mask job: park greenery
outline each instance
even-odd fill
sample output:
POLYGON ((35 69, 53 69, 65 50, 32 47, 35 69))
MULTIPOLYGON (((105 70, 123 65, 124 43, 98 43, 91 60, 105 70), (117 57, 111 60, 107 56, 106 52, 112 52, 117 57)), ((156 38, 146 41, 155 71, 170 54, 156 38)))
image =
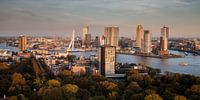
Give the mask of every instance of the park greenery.
POLYGON ((35 100, 188 100, 186 99, 195 100, 199 100, 200 96, 200 77, 190 75, 175 73, 171 73, 167 72, 164 74, 155 73, 157 72, 153 69, 149 69, 148 74, 142 75, 136 70, 132 70, 126 73, 126 77, 122 79, 109 79, 97 73, 91 75, 87 74, 77 75, 66 69, 63 70, 59 75, 55 76, 50 72, 45 71, 39 76, 37 76, 31 59, 25 59, 20 62, 15 62, 12 64, 8 65, 2 62, 0 64, 0 98, 6 97, 12 100, 28 100, 26 99, 35 100))

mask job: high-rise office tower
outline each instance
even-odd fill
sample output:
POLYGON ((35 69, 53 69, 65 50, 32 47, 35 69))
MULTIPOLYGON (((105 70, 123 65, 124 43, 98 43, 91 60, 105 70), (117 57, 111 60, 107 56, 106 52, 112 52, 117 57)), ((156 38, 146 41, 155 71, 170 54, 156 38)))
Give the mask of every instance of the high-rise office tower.
POLYGON ((151 53, 152 50, 151 45, 152 47, 151 39, 151 35, 149 30, 144 30, 144 38, 143 36, 144 40, 142 41, 144 41, 143 45, 142 48, 143 46, 142 52, 145 53, 151 53))
POLYGON ((100 39, 97 35, 94 40, 94 42, 93 47, 94 47, 98 48, 100 44, 100 39))
POLYGON ((116 62, 116 48, 115 46, 103 45, 105 46, 101 46, 98 50, 99 65, 99 69, 101 74, 106 76, 108 75, 115 74, 115 72, 116 66, 115 68, 116 62))
POLYGON ((25 51, 27 48, 27 37, 25 36, 20 36, 19 39, 19 47, 20 51, 25 51))
POLYGON ((106 38, 106 44, 109 45, 118 47, 118 43, 119 31, 119 27, 115 27, 117 26, 113 27, 105 27, 105 33, 104 34, 106 38))
POLYGON ((143 43, 142 44, 144 35, 144 30, 142 26, 143 25, 138 25, 136 31, 136 43, 135 47, 137 47, 141 49, 142 47, 142 45, 143 43))
POLYGON ((160 44, 160 50, 159 54, 162 55, 169 54, 168 49, 168 45, 169 31, 169 27, 165 27, 165 25, 162 29, 161 27, 161 31, 160 44))
POLYGON ((161 48, 165 51, 169 50, 168 49, 168 44, 169 32, 169 28, 164 26, 165 27, 161 28, 161 35, 163 42, 162 40, 163 44, 163 48, 161 48))
POLYGON ((90 27, 86 26, 84 28, 83 26, 82 35, 82 45, 85 45, 85 42, 86 38, 85 40, 86 34, 89 34, 89 28, 90 27))
POLYGON ((101 47, 103 45, 105 45, 105 43, 106 39, 104 35, 103 34, 100 38, 100 43, 101 47))
POLYGON ((86 48, 90 48, 91 46, 91 34, 85 34, 85 43, 84 41, 86 48))

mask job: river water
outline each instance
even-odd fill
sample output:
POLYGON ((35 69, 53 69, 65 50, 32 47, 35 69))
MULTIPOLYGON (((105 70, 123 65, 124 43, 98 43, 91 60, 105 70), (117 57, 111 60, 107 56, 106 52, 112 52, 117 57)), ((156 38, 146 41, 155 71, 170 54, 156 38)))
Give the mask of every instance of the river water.
MULTIPOLYGON (((156 68, 161 69, 162 72, 166 72, 167 71, 177 73, 191 74, 193 75, 200 76, 200 56, 194 56, 191 54, 188 55, 183 58, 176 58, 162 59, 158 58, 144 57, 131 55, 117 54, 117 62, 124 63, 134 63, 138 64, 140 63, 145 64, 153 68, 156 68), (188 66, 181 66, 178 64, 183 62, 188 64, 188 66)), ((81 56, 89 57, 91 55, 96 55, 96 52, 75 52, 77 53, 73 53, 77 56, 81 56)), ((170 51, 171 53, 184 55, 184 53, 176 51, 170 51)))
MULTIPOLYGON (((188 54, 190 55, 183 57, 185 58, 177 58, 161 59, 159 58, 143 57, 131 55, 117 54, 117 62, 124 63, 134 63, 138 64, 140 63, 145 64, 153 68, 156 68, 161 69, 162 72, 166 72, 166 71, 178 73, 192 74, 193 75, 200 76, 200 56, 195 56, 188 54), (188 66, 180 66, 179 63, 180 63, 183 62, 188 63, 188 66)), ((92 51, 94 52, 80 52, 72 53, 78 57, 82 55, 82 56, 89 57, 91 56, 89 55, 96 55, 96 52, 92 51)), ((4 44, 0 44, 0 49, 8 49, 8 50, 17 52, 19 49, 15 47, 11 47, 7 46, 4 44)), ((172 53, 184 55, 184 53, 175 51, 169 51, 172 53)))

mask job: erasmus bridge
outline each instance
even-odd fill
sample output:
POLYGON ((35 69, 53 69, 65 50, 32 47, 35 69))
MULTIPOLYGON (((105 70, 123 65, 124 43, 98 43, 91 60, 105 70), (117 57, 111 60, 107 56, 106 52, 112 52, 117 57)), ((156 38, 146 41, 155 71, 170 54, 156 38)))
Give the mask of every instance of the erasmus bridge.
POLYGON ((92 48, 76 48, 74 47, 75 43, 75 30, 73 30, 72 37, 70 42, 66 50, 64 51, 66 52, 60 52, 58 56, 65 56, 65 57, 73 53, 74 52, 79 52, 92 51, 96 51, 96 49, 92 48))

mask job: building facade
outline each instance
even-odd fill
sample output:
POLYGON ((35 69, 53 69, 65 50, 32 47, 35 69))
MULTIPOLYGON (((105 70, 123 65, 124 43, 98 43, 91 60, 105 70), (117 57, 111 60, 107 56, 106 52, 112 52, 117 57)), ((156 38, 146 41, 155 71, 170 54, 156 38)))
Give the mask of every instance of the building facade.
POLYGON ((103 45, 105 45, 105 43, 106 39, 104 35, 103 34, 100 38, 100 43, 101 47, 103 45))
POLYGON ((85 37, 85 46, 86 48, 90 48, 91 46, 91 34, 86 34, 85 37))
POLYGON ((151 34, 149 30, 145 30, 144 33, 144 38, 143 36, 144 40, 143 39, 144 42, 142 46, 143 48, 142 49, 142 53, 151 53, 152 49, 151 47, 152 45, 151 38, 151 34))
POLYGON ((168 45, 169 31, 169 27, 165 27, 165 25, 162 29, 161 27, 161 31, 160 44, 160 50, 159 55, 164 55, 169 54, 168 45))
POLYGON ((116 27, 105 27, 104 32, 105 38, 106 36, 106 42, 105 40, 106 43, 104 44, 118 47, 118 43, 119 31, 119 27, 115 26, 116 27))
POLYGON ((19 39, 19 50, 21 51, 25 51, 27 48, 27 37, 25 36, 20 36, 19 39))
POLYGON ((86 38, 86 34, 89 34, 89 28, 90 27, 86 26, 84 28, 83 26, 82 35, 82 46, 86 45, 85 44, 86 38))
POLYGON ((103 45, 105 46, 101 46, 98 51, 99 66, 99 70, 101 74, 102 75, 106 76, 108 75, 115 74, 116 64, 116 48, 115 46, 103 45))
POLYGON ((141 49, 142 47, 144 35, 144 30, 142 26, 143 25, 138 25, 136 31, 136 42, 135 47, 137 47, 141 49))
POLYGON ((98 48, 100 45, 100 38, 97 36, 96 36, 93 43, 93 47, 98 48))

